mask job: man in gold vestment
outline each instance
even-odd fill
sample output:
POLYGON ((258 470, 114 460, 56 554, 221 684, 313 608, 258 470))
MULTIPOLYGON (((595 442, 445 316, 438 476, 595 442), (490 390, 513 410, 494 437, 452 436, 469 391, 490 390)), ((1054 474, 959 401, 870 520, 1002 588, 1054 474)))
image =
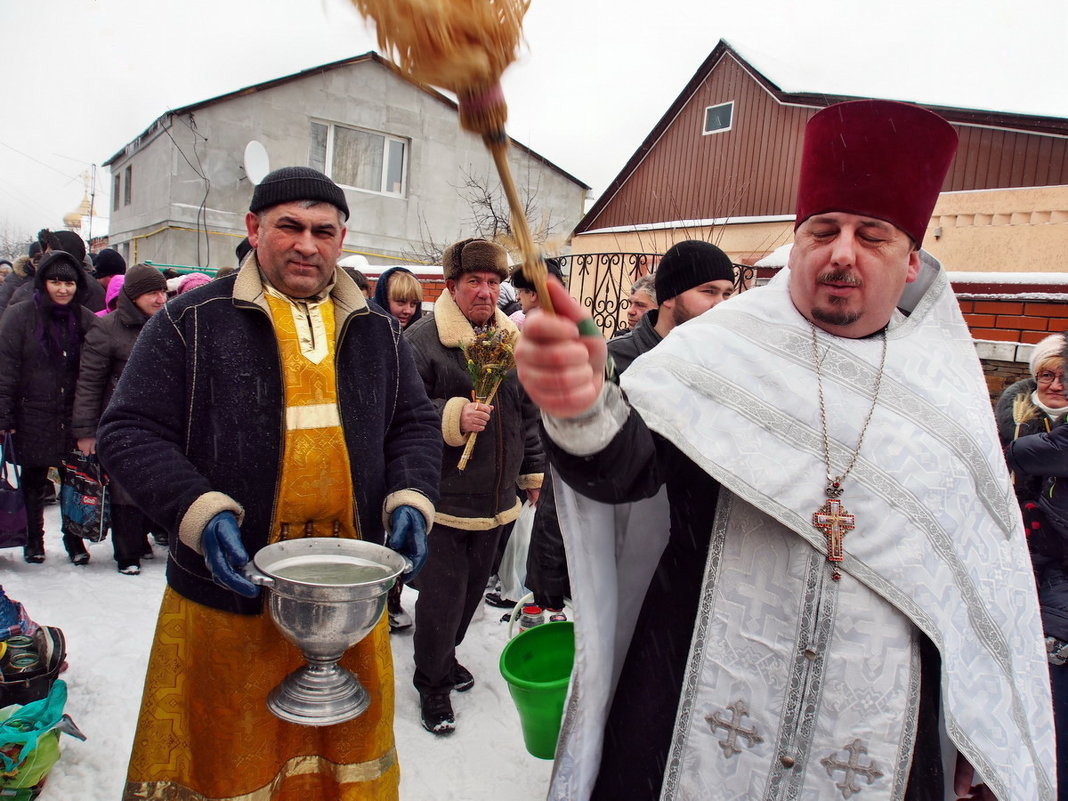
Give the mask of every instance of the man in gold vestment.
POLYGON ((283 640, 264 611, 258 590, 240 569, 259 548, 283 538, 337 536, 384 543, 410 558, 416 571, 425 557, 425 535, 434 517, 441 449, 437 418, 395 320, 370 304, 345 271, 336 269, 349 215, 344 192, 326 176, 309 168, 289 167, 271 173, 256 187, 246 220, 252 250, 238 272, 177 297, 146 326, 101 423, 98 449, 106 468, 171 533, 166 588, 155 635, 124 797, 183 799, 397 799, 399 774, 393 736, 393 673, 386 619, 342 659, 371 694, 371 707, 353 721, 317 728, 276 719, 264 705, 268 691, 304 662, 298 650, 283 640))

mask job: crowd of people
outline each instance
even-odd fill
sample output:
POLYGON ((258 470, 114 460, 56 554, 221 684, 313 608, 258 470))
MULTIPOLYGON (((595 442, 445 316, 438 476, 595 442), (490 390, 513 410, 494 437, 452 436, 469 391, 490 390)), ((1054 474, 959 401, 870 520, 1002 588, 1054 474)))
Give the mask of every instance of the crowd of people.
MULTIPOLYGON (((478 237, 455 241, 441 256, 445 291, 425 310, 422 284, 405 267, 383 271, 373 289, 360 272, 338 266, 350 211, 342 188, 305 166, 274 170, 253 191, 236 270, 171 277, 107 249, 93 257, 72 233, 42 231, 0 286, 0 430, 14 433, 29 518, 28 564, 45 560, 43 513, 54 469, 72 449, 98 456, 110 479, 114 558, 119 572, 135 576, 156 542, 168 548, 167 581, 150 658, 124 798, 398 798, 400 770, 393 739, 394 675, 389 634, 414 627, 412 676, 424 729, 439 737, 457 729, 452 699, 479 681, 458 659, 474 612, 483 601, 509 605, 494 582, 502 544, 525 502, 536 507, 526 581, 537 604, 556 612, 573 603, 579 652, 548 797, 561 800, 727 798, 1052 799, 1068 760, 1053 731, 1068 732, 1068 502, 1057 481, 1068 474, 1064 334, 1035 345, 1028 377, 1006 389, 993 415, 980 367, 943 267, 920 247, 957 140, 952 128, 936 114, 904 104, 857 100, 815 114, 806 130, 790 265, 767 287, 738 294, 731 258, 707 241, 679 241, 630 289, 627 332, 608 340, 593 334, 552 259, 545 289, 512 267, 501 245, 478 237), (371 706, 354 720, 320 728, 285 722, 248 698, 262 697, 303 660, 281 641, 244 566, 262 546, 295 537, 357 537, 400 551, 413 565, 402 580, 418 591, 413 615, 402 608, 399 581, 377 626, 343 657, 370 693, 371 706), (514 345, 516 365, 487 398, 474 396, 468 349, 491 335, 514 345)), ((89 562, 82 541, 63 535, 73 565, 89 562)))

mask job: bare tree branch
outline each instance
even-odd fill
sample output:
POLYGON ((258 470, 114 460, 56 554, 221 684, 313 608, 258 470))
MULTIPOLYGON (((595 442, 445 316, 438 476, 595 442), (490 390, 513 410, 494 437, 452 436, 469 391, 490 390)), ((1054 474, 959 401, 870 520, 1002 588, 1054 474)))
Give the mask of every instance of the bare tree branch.
POLYGON ((28 247, 34 238, 33 234, 27 230, 17 227, 5 218, 0 223, 0 258, 4 258, 13 262, 16 257, 26 255, 28 247))

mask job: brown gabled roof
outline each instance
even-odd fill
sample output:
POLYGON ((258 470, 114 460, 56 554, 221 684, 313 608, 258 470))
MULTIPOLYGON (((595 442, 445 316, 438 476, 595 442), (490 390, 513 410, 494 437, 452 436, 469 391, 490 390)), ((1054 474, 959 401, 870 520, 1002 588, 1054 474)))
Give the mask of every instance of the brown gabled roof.
MULTIPOLYGON (((363 54, 310 68, 285 76, 259 83, 165 112, 138 136, 103 163, 103 166, 109 166, 127 153, 130 146, 162 127, 168 117, 190 113, 206 107, 319 74, 369 61, 379 64, 456 112, 458 108, 456 102, 429 86, 411 80, 392 62, 372 50, 363 54)), ((509 137, 512 145, 588 191, 590 187, 528 147, 509 137)))
MULTIPOLYGON (((732 58, 760 85, 781 104, 821 108, 848 100, 867 99, 855 96, 806 92, 786 92, 756 69, 725 40, 721 39, 684 87, 632 156, 576 226, 575 233, 583 233, 595 221, 651 151, 716 66, 726 57, 732 58)), ((915 103, 936 113, 952 123, 1068 137, 1068 119, 1062 118, 915 103)))

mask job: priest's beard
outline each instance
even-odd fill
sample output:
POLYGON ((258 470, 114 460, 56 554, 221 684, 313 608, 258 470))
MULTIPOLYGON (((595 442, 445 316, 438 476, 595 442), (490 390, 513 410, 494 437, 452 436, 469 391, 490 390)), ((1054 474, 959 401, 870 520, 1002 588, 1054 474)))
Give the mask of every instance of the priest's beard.
MULTIPOLYGON (((849 299, 831 296, 828 300, 828 305, 824 307, 812 307, 811 314, 814 319, 823 323, 836 326, 847 326, 856 322, 862 315, 862 311, 850 311, 844 308, 837 308, 845 305, 849 299)), ((824 282, 832 284, 843 284, 855 286, 862 286, 862 282, 855 274, 848 270, 832 269, 817 276, 817 282, 824 282)))
POLYGON ((847 326, 856 322, 861 316, 861 311, 850 311, 843 309, 835 309, 833 307, 838 298, 831 301, 832 308, 821 308, 815 307, 811 309, 811 314, 814 319, 823 323, 836 326, 847 326))

